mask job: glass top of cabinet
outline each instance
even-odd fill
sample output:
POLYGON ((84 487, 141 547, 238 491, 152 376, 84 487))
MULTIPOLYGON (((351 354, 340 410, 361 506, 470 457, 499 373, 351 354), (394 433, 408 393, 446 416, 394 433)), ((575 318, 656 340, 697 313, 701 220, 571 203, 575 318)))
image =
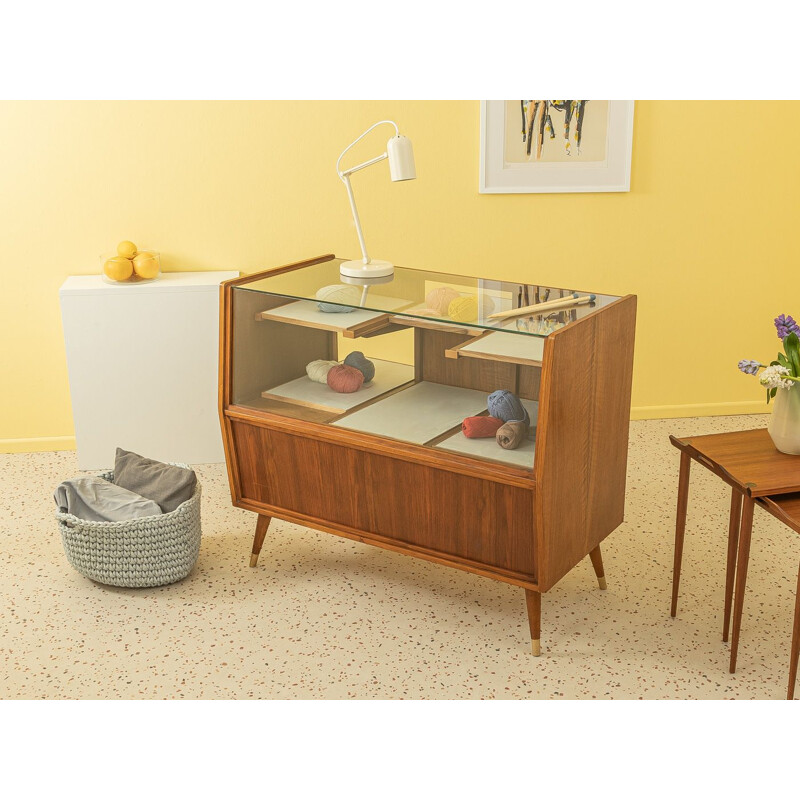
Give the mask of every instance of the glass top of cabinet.
POLYGON ((340 266, 345 260, 330 256, 303 267, 283 271, 239 285, 239 289, 318 303, 321 311, 346 312, 357 310, 391 315, 398 323, 443 325, 499 331, 530 336, 544 337, 602 307, 616 301, 620 297, 572 288, 564 288, 480 278, 395 266, 393 275, 382 278, 353 278, 340 274, 340 266), (513 313, 533 306, 541 306, 522 313, 513 313))

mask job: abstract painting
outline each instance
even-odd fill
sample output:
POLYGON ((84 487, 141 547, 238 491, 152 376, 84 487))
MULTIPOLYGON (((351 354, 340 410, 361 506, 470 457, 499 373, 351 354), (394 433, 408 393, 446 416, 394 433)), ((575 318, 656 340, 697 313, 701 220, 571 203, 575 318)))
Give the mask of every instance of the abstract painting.
POLYGON ((633 122, 633 101, 587 100, 509 100, 505 101, 482 101, 481 106, 481 141, 480 192, 485 193, 572 192, 596 192, 629 191, 633 122))

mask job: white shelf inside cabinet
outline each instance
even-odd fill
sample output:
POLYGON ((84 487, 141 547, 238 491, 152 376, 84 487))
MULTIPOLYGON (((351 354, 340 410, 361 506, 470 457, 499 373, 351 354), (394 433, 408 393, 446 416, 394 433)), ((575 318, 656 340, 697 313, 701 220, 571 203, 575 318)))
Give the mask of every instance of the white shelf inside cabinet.
POLYGON ((418 444, 423 444, 460 425, 465 417, 476 415, 487 409, 487 396, 485 392, 423 381, 347 415, 330 424, 354 430, 402 440, 418 444))
POLYGON ((306 375, 262 392, 262 398, 292 403, 321 410, 341 413, 355 408, 401 386, 414 380, 414 366, 375 359, 371 359, 375 367, 375 375, 372 381, 363 385, 358 391, 350 393, 340 393, 333 390, 328 385, 313 381, 306 375))
POLYGON ((482 358, 482 359, 540 366, 543 356, 545 338, 543 337, 496 331, 481 334, 471 341, 446 351, 446 356, 452 358, 465 357, 482 358))
POLYGON ((528 412, 531 420, 531 425, 528 436, 520 447, 514 450, 505 450, 499 445, 494 437, 475 439, 468 438, 460 431, 436 445, 436 447, 463 455, 489 459, 516 466, 520 466, 529 469, 533 468, 535 448, 535 432, 538 419, 538 401, 522 400, 523 405, 528 412))
MULTIPOLYGON (((358 308, 345 312, 325 312, 319 309, 317 301, 299 300, 258 313, 258 317, 263 320, 277 321, 341 333, 346 337, 352 338, 381 327, 384 323, 388 324, 391 314, 385 311, 375 311, 364 308, 358 308)), ((392 311, 408 305, 408 301, 396 298, 379 298, 375 297, 374 301, 384 303, 392 311)))

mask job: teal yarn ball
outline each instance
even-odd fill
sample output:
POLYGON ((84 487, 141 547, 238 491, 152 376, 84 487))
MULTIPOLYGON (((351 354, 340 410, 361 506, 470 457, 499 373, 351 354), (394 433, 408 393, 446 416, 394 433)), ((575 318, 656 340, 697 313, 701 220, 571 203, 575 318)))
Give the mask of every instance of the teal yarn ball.
POLYGON ((530 418, 519 398, 509 391, 505 390, 498 390, 488 395, 488 408, 490 415, 506 422, 516 421, 530 424, 530 418))
POLYGON ((326 301, 318 303, 319 310, 328 313, 349 313, 356 309, 349 306, 357 306, 360 299, 360 290, 355 286, 340 284, 335 284, 322 287, 317 291, 315 296, 318 301, 326 301), (344 303, 348 305, 339 305, 336 303, 344 303))
POLYGON ((361 351, 354 351, 345 358, 343 363, 354 368, 359 370, 363 374, 365 383, 369 383, 374 378, 375 372, 375 367, 372 361, 368 360, 361 351))

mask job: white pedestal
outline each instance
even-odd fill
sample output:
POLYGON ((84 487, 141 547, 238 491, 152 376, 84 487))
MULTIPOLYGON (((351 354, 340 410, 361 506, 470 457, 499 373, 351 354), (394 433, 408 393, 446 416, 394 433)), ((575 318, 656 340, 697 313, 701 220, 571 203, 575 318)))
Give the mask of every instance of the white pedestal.
POLYGON ((59 291, 60 296, 79 469, 94 470, 113 467, 116 446, 159 460, 196 464, 224 461, 217 406, 219 331, 219 283, 239 276, 237 272, 218 272, 166 273, 153 283, 111 286, 98 276, 76 276, 68 278, 59 291))

